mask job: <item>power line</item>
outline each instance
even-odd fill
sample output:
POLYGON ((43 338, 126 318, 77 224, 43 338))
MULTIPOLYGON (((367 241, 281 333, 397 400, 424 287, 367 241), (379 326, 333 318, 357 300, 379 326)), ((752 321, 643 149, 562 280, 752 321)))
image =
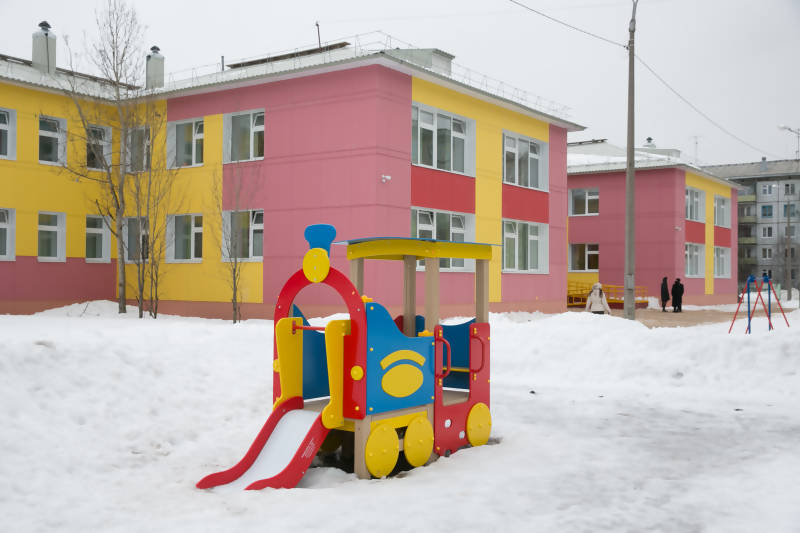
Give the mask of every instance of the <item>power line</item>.
MULTIPOLYGON (((767 151, 759 149, 728 130, 714 120, 683 96, 675 89, 639 56, 635 55, 636 59, 659 81, 682 101, 702 117, 721 131, 751 149, 779 160, 781 157, 767 151)), ((570 24, 528 6, 516 0, 508 0, 512 3, 559 24, 571 29, 613 45, 627 49, 627 46, 570 24)))

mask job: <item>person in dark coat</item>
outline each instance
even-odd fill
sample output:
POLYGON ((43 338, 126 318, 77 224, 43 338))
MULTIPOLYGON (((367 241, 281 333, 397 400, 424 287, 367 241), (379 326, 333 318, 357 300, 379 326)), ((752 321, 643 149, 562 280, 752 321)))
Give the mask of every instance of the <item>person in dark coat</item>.
POLYGON ((672 299, 673 305, 673 312, 682 312, 682 297, 684 293, 684 285, 680 282, 680 278, 676 278, 671 290, 672 299))
POLYGON ((670 293, 668 284, 667 277, 664 277, 662 281, 661 288, 661 294, 662 312, 666 312, 666 307, 665 309, 667 303, 670 299, 670 293))

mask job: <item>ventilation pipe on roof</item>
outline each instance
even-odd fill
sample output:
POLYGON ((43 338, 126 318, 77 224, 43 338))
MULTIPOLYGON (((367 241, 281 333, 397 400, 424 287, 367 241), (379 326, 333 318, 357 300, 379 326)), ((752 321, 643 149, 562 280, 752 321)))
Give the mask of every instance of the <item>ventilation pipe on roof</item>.
POLYGON ((146 89, 152 89, 164 87, 164 56, 160 54, 160 49, 156 46, 151 47, 151 53, 146 56, 146 89))
POLYGON ((760 165, 760 171, 762 172, 766 172, 768 169, 767 164, 767 160, 766 156, 762 156, 762 157, 760 165))
POLYGON ((643 146, 647 148, 656 148, 656 145, 654 144, 653 139, 652 137, 648 137, 647 136, 646 141, 643 146))
POLYGON ((39 30, 33 33, 32 38, 32 66, 43 73, 54 75, 56 70, 56 35, 51 31, 51 27, 48 22, 42 21, 39 25, 39 30))

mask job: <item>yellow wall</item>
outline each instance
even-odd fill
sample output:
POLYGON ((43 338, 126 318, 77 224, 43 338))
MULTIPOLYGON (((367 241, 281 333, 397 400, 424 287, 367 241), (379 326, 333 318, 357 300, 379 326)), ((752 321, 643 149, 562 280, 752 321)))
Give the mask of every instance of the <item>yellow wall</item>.
MULTIPOLYGON (((715 195, 731 199, 731 187, 717 182, 694 173, 687 171, 685 174, 685 186, 705 191, 705 257, 704 261, 705 265, 705 294, 714 294, 714 289, 714 197, 715 195)), ((732 256, 735 257, 736 250, 732 250, 732 256)), ((735 232, 735 227, 730 229, 735 232)))
MULTIPOLYGON (((476 242, 502 244, 502 201, 503 129, 545 142, 549 142, 549 124, 543 122, 412 76, 412 101, 430 106, 475 120, 477 129, 476 134, 476 182, 475 186, 476 204, 476 242)), ((490 302, 501 302, 501 278, 502 260, 501 253, 496 251, 490 265, 490 302)))

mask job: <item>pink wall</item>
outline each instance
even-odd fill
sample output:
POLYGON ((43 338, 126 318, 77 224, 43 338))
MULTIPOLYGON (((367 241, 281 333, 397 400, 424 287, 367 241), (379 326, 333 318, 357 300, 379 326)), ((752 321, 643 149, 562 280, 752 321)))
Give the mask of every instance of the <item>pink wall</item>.
MULTIPOLYGON (((677 169, 655 169, 636 171, 635 208, 635 285, 647 287, 648 295, 659 295, 662 277, 667 276, 671 285, 676 277, 684 278, 685 200, 685 184, 684 171, 677 169)), ((592 175, 575 175, 569 177, 569 188, 599 188, 600 212, 598 216, 570 217, 569 243, 600 243, 600 282, 617 285, 624 285, 625 235, 625 172, 612 172, 592 175)))
MULTIPOLYGON (((552 312, 566 309, 566 263, 567 259, 565 250, 567 209, 566 136, 566 129, 550 125, 549 160, 549 192, 547 202, 548 215, 546 220, 542 220, 541 207, 538 211, 534 203, 527 214, 515 211, 519 219, 549 223, 549 275, 529 274, 502 274, 502 297, 504 310, 540 308, 552 312)), ((498 248, 496 253, 502 253, 502 249, 498 248)), ((506 200, 506 192, 504 191, 504 203, 506 200)))
POLYGON ((67 302, 77 302, 98 299, 114 299, 116 294, 116 261, 105 263, 88 263, 82 258, 67 258, 66 262, 39 262, 36 257, 24 256, 17 256, 15 261, 0 261, 0 292, 4 301, 16 301, 27 300, 44 302, 48 301, 67 302))
MULTIPOLYGON (((241 185, 240 208, 264 208, 264 302, 273 302, 286 279, 301 266, 302 256, 309 247, 303 238, 303 230, 308 224, 324 222, 337 226, 337 240, 370 236, 405 236, 410 232, 410 128, 411 80, 408 76, 377 65, 200 95, 169 100, 168 117, 172 120, 251 109, 265 109, 265 156, 263 161, 224 165, 224 202, 227 208, 233 207, 237 182, 241 185), (380 183, 383 173, 392 176, 388 183, 380 183)), ((402 288, 393 290, 402 280, 401 269, 396 266, 373 268, 367 267, 364 291, 387 305, 402 301, 402 288)), ((349 273, 344 247, 333 245, 333 267, 349 273)), ((320 295, 320 304, 335 304, 339 299, 333 293, 320 295)), ((302 293, 297 303, 309 300, 302 293)))

